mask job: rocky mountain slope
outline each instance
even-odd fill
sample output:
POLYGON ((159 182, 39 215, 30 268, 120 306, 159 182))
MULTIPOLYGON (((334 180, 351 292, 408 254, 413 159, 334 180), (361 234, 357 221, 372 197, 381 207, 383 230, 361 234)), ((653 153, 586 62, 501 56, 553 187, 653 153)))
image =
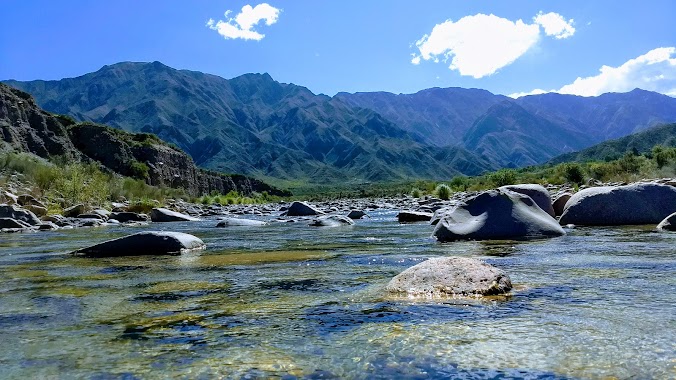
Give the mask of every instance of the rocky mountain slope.
POLYGON ((258 180, 240 175, 226 175, 197 168, 190 157, 179 149, 169 145, 150 134, 134 134, 90 123, 77 123, 67 117, 53 115, 40 109, 29 94, 0 83, 0 142, 4 145, 4 149, 30 153, 49 159, 64 158, 68 160, 95 161, 112 171, 122 175, 143 179, 152 185, 182 188, 192 195, 208 194, 213 191, 225 194, 232 190, 247 194, 255 191, 281 195, 286 194, 258 180))

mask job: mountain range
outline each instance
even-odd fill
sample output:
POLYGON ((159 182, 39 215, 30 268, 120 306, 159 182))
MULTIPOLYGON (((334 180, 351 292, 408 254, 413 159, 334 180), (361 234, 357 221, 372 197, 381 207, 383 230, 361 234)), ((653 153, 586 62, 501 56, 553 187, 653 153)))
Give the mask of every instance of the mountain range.
POLYGON ((579 150, 608 139, 624 136, 658 124, 676 121, 676 98, 641 90, 590 97, 554 94, 535 95, 514 99, 477 89, 432 88, 414 94, 368 93, 340 93, 333 97, 313 93, 305 87, 277 82, 267 74, 246 74, 229 80, 200 72, 173 69, 159 62, 145 63, 124 62, 78 77, 52 81, 4 82, 33 95, 40 106, 50 112, 69 115, 79 120, 97 122, 128 131, 153 133, 185 150, 199 166, 221 171, 247 174, 258 178, 315 183, 343 183, 421 179, 448 179, 459 174, 472 175, 502 167, 517 167, 543 163, 558 155, 579 150))

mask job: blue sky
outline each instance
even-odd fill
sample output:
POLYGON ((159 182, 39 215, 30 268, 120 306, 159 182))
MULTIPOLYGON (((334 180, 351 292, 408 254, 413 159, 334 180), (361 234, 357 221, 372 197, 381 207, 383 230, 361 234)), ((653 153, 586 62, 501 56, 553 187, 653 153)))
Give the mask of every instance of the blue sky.
POLYGON ((676 0, 632 1, 509 1, 434 1, 268 0, 264 2, 240 1, 117 0, 113 2, 76 0, 58 1, 4 0, 3 21, 0 25, 0 79, 56 79, 81 75, 120 61, 159 61, 176 68, 195 70, 230 78, 249 72, 268 72, 278 81, 302 85, 317 93, 332 95, 340 91, 387 91, 397 93, 410 93, 431 87, 449 87, 484 88, 494 93, 511 94, 556 90, 561 92, 591 95, 611 91, 628 91, 636 86, 676 96, 676 29, 673 18, 676 13, 676 0))

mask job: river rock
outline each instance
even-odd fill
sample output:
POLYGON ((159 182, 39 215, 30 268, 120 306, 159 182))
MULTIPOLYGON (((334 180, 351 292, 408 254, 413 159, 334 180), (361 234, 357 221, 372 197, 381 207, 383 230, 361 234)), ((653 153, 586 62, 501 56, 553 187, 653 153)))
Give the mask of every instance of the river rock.
POLYGON ((354 220, 355 219, 360 219, 367 215, 364 211, 360 210, 352 210, 348 213, 347 217, 354 220))
POLYGON ((199 219, 188 215, 166 209, 167 208, 154 208, 151 210, 150 217, 152 222, 165 222, 188 221, 198 221, 199 219))
POLYGON ((24 222, 30 225, 36 225, 40 223, 40 219, 32 212, 13 205, 0 205, 0 218, 9 218, 24 222))
POLYGON ((676 212, 674 212, 674 213, 668 216, 658 224, 657 228, 658 230, 671 231, 676 231, 676 212))
POLYGON ((63 214, 66 217, 77 217, 77 215, 84 214, 86 210, 85 205, 81 204, 78 204, 64 209, 63 214))
POLYGON ((339 215, 324 215, 326 216, 321 216, 313 220, 309 224, 309 226, 328 227, 335 227, 347 225, 352 225, 354 224, 353 220, 345 216, 339 215))
POLYGON ((403 293, 409 296, 435 297, 442 296, 477 296, 504 295, 512 289, 511 279, 504 271, 477 259, 457 257, 442 257, 430 259, 407 269, 393 278, 387 285, 386 290, 392 293, 403 293))
POLYGON ((43 208, 47 207, 41 202, 36 199, 36 198, 29 194, 24 194, 17 197, 17 203, 22 206, 26 206, 31 205, 38 206, 43 208))
POLYGON ((206 246, 202 240, 192 235, 178 232, 158 231, 146 231, 108 241, 75 251, 73 254, 91 257, 110 257, 127 256, 150 255, 173 255, 180 254, 187 251, 204 249, 206 246))
POLYGON ((263 221, 249 219, 245 219, 235 218, 226 217, 221 219, 216 226, 220 228, 227 227, 240 226, 244 227, 257 226, 263 226, 268 224, 263 221))
POLYGON ((636 225, 655 224, 659 223, 665 218, 676 211, 676 188, 667 185, 652 183, 637 183, 628 185, 614 187, 608 186, 589 188, 580 191, 571 197, 559 221, 561 225, 573 224, 578 225, 636 225))
POLYGON ((408 211, 402 211, 398 213, 397 218, 400 223, 423 222, 427 222, 431 220, 433 216, 433 213, 426 212, 408 211))
POLYGON ((59 227, 54 223, 47 221, 48 222, 44 222, 38 225, 38 229, 41 231, 46 231, 59 229, 59 227))
POLYGON ((44 207, 42 207, 38 205, 29 204, 23 207, 26 207, 24 208, 32 212, 38 216, 38 217, 42 217, 47 215, 48 213, 48 209, 44 207))
POLYGON ((433 235, 441 242, 470 239, 475 240, 506 239, 517 239, 562 236, 565 232, 553 217, 538 206, 531 197, 505 189, 496 189, 487 191, 468 199, 463 203, 451 208, 444 214, 436 225, 433 235))
POLYGON ((569 192, 562 192, 564 193, 557 194, 555 197, 552 205, 554 210, 555 216, 559 216, 562 215, 566 204, 573 194, 569 192))
POLYGON ((285 214, 287 216, 308 216, 321 215, 325 213, 304 202, 295 201, 290 205, 285 214))
POLYGON ((137 213, 131 212, 115 212, 111 213, 109 221, 111 219, 119 221, 120 223, 135 222, 146 222, 150 219, 148 215, 144 214, 137 213))
POLYGON ((548 191, 542 185, 536 184, 520 184, 516 185, 509 185, 501 187, 500 189, 505 189, 517 192, 518 193, 526 195, 532 198, 538 206, 550 215, 550 216, 555 217, 555 211, 553 208, 552 200, 550 195, 548 191))
POLYGON ((12 218, 0 217, 0 229, 16 229, 29 228, 32 226, 26 223, 12 218))

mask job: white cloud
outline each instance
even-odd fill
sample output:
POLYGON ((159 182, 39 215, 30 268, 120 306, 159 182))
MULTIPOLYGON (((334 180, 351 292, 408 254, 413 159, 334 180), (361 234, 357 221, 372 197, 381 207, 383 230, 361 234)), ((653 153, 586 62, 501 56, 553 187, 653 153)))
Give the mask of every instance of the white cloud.
POLYGON ((240 38, 246 40, 255 40, 259 41, 266 36, 254 30, 255 26, 264 20, 266 25, 271 25, 277 22, 281 10, 274 7, 266 3, 262 3, 253 7, 249 4, 242 7, 241 12, 234 17, 229 17, 231 10, 226 11, 224 15, 227 21, 220 20, 217 22, 210 18, 205 25, 209 28, 216 31, 226 39, 235 39, 240 38))
POLYGON ((494 74, 500 69, 512 63, 524 54, 539 41, 542 24, 546 35, 552 35, 559 39, 572 36, 576 30, 572 27, 573 19, 566 22, 563 17, 555 13, 544 14, 540 13, 533 18, 539 20, 530 25, 521 20, 513 21, 493 15, 478 14, 464 17, 455 22, 448 20, 435 26, 429 35, 424 35, 416 44, 420 54, 414 54, 411 63, 417 66, 423 60, 437 62, 441 59, 445 62, 451 61, 449 66, 450 70, 456 70, 462 75, 480 78, 494 74))
POLYGON ((547 36, 553 36, 558 39, 564 39, 570 37, 575 33, 575 28, 573 27, 574 19, 567 21, 560 15, 552 12, 545 14, 540 12, 532 19, 535 23, 543 27, 544 31, 547 36))
POLYGON ((630 60, 617 67, 605 66, 601 67, 598 75, 583 78, 579 77, 571 83, 564 86, 557 90, 546 91, 539 89, 524 93, 516 93, 508 96, 515 98, 527 95, 551 92, 584 96, 595 96, 609 92, 626 92, 638 88, 661 93, 672 96, 676 95, 676 47, 661 47, 650 51, 645 54, 630 60))

